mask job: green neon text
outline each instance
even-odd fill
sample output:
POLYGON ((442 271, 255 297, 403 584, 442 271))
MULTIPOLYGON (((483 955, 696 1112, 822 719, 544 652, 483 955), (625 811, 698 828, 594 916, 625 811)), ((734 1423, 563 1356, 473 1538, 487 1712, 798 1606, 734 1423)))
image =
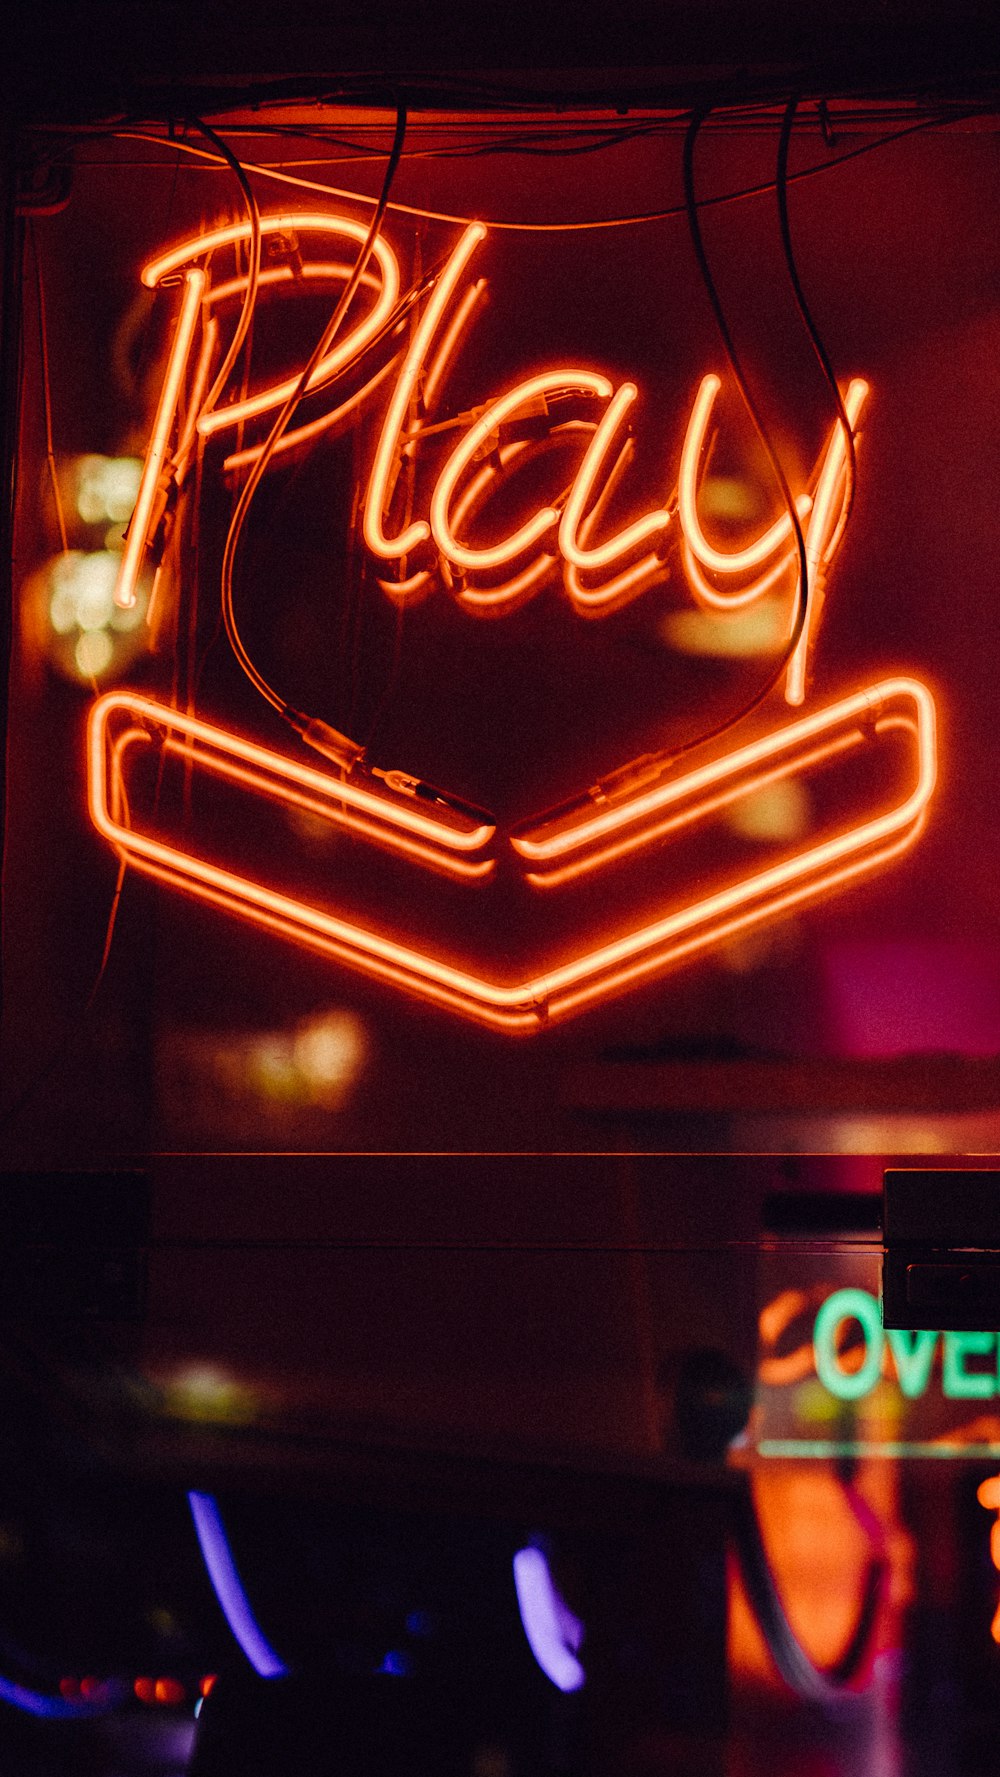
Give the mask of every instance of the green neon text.
POLYGON ((885 1345, 889 1346, 901 1391, 908 1399, 920 1398, 929 1387, 938 1340, 942 1341, 942 1392, 947 1399, 989 1400, 1000 1394, 1000 1372, 997 1367, 999 1334, 992 1332, 915 1331, 883 1330, 879 1303, 869 1292, 853 1286, 833 1292, 820 1307, 814 1324, 813 1339, 816 1374, 823 1386, 839 1400, 857 1400, 871 1392, 881 1377, 885 1345), (843 1324, 854 1320, 864 1336, 861 1364, 850 1370, 842 1366, 837 1345, 843 1324), (970 1360, 991 1358, 993 1368, 969 1367, 970 1360))

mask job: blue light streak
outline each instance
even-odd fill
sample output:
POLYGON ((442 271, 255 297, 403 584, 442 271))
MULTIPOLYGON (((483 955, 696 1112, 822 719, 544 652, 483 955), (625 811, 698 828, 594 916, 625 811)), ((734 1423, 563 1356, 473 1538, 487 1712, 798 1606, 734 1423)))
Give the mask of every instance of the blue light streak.
POLYGON ((215 1499, 204 1493, 189 1490, 188 1499, 204 1562, 221 1608, 231 1631, 253 1669, 263 1678, 275 1678, 287 1675, 290 1670, 267 1640, 254 1615, 237 1569, 215 1499))

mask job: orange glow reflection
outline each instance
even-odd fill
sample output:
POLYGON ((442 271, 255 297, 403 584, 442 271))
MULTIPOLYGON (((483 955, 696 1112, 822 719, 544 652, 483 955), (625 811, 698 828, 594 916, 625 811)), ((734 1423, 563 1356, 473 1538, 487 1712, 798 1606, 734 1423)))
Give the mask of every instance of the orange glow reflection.
MULTIPOLYGON (((1000 1474, 982 1482, 977 1491, 977 1500, 985 1509, 995 1511, 999 1514, 991 1529, 990 1538, 990 1553, 994 1566, 1000 1571, 1000 1474)), ((999 1603, 991 1624, 991 1634, 994 1641, 1000 1643, 1000 1605, 999 1603)))
MULTIPOLYGON (((880 1653, 900 1647, 903 1633, 902 1613, 914 1596, 915 1548, 901 1518, 899 1468, 890 1462, 861 1462, 853 1481, 845 1485, 830 1464, 773 1462, 755 1468, 752 1482, 754 1502, 768 1561, 791 1628, 807 1659, 823 1674, 835 1669, 858 1622, 858 1610, 872 1561, 884 1563, 866 1659, 847 1691, 847 1696, 868 1688, 880 1653)), ((735 1562, 730 1571, 729 1659, 733 1677, 785 1691, 735 1562)))

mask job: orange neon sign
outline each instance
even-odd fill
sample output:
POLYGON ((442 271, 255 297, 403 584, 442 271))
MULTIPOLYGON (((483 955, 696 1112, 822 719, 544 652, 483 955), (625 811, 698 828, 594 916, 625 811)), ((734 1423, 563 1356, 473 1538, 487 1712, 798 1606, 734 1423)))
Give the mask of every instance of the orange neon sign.
MULTIPOLYGON (((517 983, 495 982, 368 928, 141 830, 124 788, 129 752, 156 744, 184 757, 194 769, 226 775, 255 795, 311 809, 334 823, 374 816, 385 830, 385 809, 348 784, 128 691, 107 693, 92 706, 88 735, 88 787, 92 819, 122 858, 138 869, 254 922, 503 1030, 528 1031, 581 1009, 694 953, 870 871, 908 848, 921 830, 935 780, 934 711, 925 686, 901 677, 848 697, 747 747, 675 779, 655 796, 655 811, 671 802, 694 824, 726 801, 757 792, 762 765, 777 764, 786 774, 821 763, 814 743, 861 745, 869 729, 877 736, 903 727, 912 740, 912 784, 907 794, 876 817, 845 828, 762 870, 736 871, 711 893, 673 907, 665 886, 663 914, 517 983)), ((495 838, 486 828, 443 831, 402 806, 394 812, 396 843, 423 862, 416 845, 469 858, 495 838)), ((477 860, 486 875, 496 852, 477 860)), ((635 822, 651 809, 630 812, 635 822)))
MULTIPOLYGON (((727 551, 707 538, 699 511, 699 473, 721 381, 714 373, 701 378, 687 427, 678 472, 676 505, 658 506, 601 543, 590 540, 612 485, 621 475, 629 446, 622 433, 639 391, 632 381, 616 387, 607 376, 586 366, 563 365, 528 377, 469 415, 429 494, 427 516, 413 515, 394 536, 385 527, 401 465, 434 433, 459 423, 427 424, 430 407, 483 289, 484 280, 459 288, 488 228, 479 222, 467 227, 435 279, 408 346, 331 410, 284 434, 275 444, 277 454, 307 443, 363 407, 390 375, 395 377, 369 470, 362 511, 362 531, 369 553, 386 564, 426 557, 384 589, 398 601, 425 587, 435 564, 466 610, 492 614, 519 605, 559 563, 570 602, 588 616, 603 616, 662 577, 660 562, 673 526, 685 574, 696 601, 723 614, 754 603, 795 565, 791 515, 786 511, 751 542, 727 551), (503 541, 479 545, 458 535, 462 515, 474 508, 487 485, 478 464, 506 423, 525 413, 548 413, 548 401, 571 394, 589 397, 599 418, 574 424, 587 434, 570 486, 555 504, 543 505, 503 541), (504 586, 470 584, 468 577, 511 565, 515 572, 504 586), (580 577, 611 573, 596 587, 580 577), (525 560, 552 533, 545 550, 525 560)), ((191 263, 247 241, 251 224, 243 221, 185 240, 144 266, 141 280, 152 289, 184 270, 185 302, 172 350, 143 481, 115 598, 121 606, 133 603, 138 570, 167 461, 166 437, 180 405, 185 360, 193 345, 197 284, 205 314, 247 291, 247 276, 231 277, 213 287, 191 263)), ((801 492, 794 503, 805 532, 809 578, 804 629, 789 668, 785 695, 791 704, 801 703, 818 586, 840 542, 846 477, 844 438, 836 425, 817 470, 815 493, 801 492)), ((368 313, 313 367, 305 394, 328 387, 400 318, 400 272, 392 247, 379 235, 372 247, 378 269, 361 280, 376 297, 368 313)), ((219 408, 209 400, 193 421, 203 439, 271 413, 295 392, 295 376, 219 408)), ((366 229, 350 216, 334 211, 274 214, 260 218, 262 236, 334 235, 361 244, 366 229)), ((263 271, 257 292, 346 278, 347 265, 322 261, 263 271)), ((868 389, 854 378, 843 397, 851 426, 856 429, 868 389)), ((261 447, 250 445, 228 455, 224 466, 230 473, 256 463, 261 447)), ((504 470, 504 446, 493 448, 492 478, 504 470)), ((552 411, 552 433, 569 430, 552 411)))
MULTIPOLYGON (((763 730, 673 760, 657 752, 632 760, 572 800, 505 833, 494 819, 408 774, 371 765, 363 748, 313 716, 292 722, 302 739, 336 763, 337 773, 301 762, 150 697, 116 690, 95 701, 88 728, 88 793, 92 820, 123 861, 155 879, 423 998, 507 1031, 530 1032, 646 980, 752 926, 862 877, 906 851, 922 830, 936 778, 935 710, 930 693, 918 679, 897 674, 763 730), (254 871, 203 851, 189 834, 168 835, 143 805, 138 761, 155 756, 271 809, 296 811, 486 894, 499 877, 515 877, 564 906, 563 889, 655 845, 665 872, 654 910, 610 915, 614 923, 506 982, 437 952, 422 939, 344 915, 331 891, 289 894, 272 859, 254 871), (686 842, 769 786, 804 778, 902 741, 908 762, 906 790, 862 818, 838 819, 788 851, 775 846, 766 863, 732 860, 694 891, 678 887, 686 842)), ((721 623, 780 587, 790 600, 784 700, 801 707, 828 572, 845 530, 849 480, 846 428, 835 425, 795 505, 736 546, 723 547, 707 533, 701 508, 707 444, 722 383, 714 373, 701 378, 684 436, 674 496, 664 475, 661 503, 608 534, 607 513, 633 454, 627 427, 639 387, 569 361, 526 377, 465 414, 432 419, 447 374, 485 286, 468 275, 488 227, 471 223, 423 287, 402 293, 399 260, 387 240, 375 235, 372 263, 354 286, 361 312, 312 369, 220 406, 206 389, 224 307, 252 293, 249 273, 210 280, 215 257, 245 247, 252 229, 245 221, 185 240, 150 262, 141 275, 148 288, 179 281, 182 298, 114 598, 131 605, 172 477, 182 478, 192 451, 233 427, 240 433, 223 471, 260 473, 263 445, 243 442, 243 429, 306 394, 326 393, 327 410, 270 440, 269 451, 288 451, 363 413, 379 388, 389 387, 357 509, 365 547, 387 577, 377 583, 399 604, 441 583, 461 609, 483 618, 513 612, 558 573, 575 612, 600 619, 663 581, 673 551, 694 600, 721 623), (504 477, 535 470, 550 450, 570 455, 569 479, 497 540, 483 516, 504 477), (397 497, 402 470, 445 447, 423 512, 397 497), (368 354, 381 343, 384 361, 373 370, 368 354)), ((353 269, 335 258, 301 262, 299 235, 364 245, 367 228, 339 210, 261 216, 260 235, 296 241, 295 267, 271 264, 255 276, 252 294, 347 283, 353 269)), ((854 377, 843 394, 847 424, 855 435, 870 389, 854 377)))

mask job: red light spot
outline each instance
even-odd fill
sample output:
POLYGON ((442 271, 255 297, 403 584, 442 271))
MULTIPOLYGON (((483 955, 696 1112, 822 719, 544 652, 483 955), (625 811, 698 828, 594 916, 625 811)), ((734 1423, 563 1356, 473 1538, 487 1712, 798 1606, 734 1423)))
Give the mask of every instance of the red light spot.
POLYGON ((62 1697, 68 1700, 75 1699, 80 1693, 81 1686, 78 1680, 72 1677, 63 1677, 59 1682, 59 1690, 62 1697))
POLYGON ((154 1681, 147 1677, 138 1677, 134 1683, 134 1692, 138 1699, 144 1703, 151 1704, 156 1700, 156 1687, 154 1681))
POLYGON ((184 1702, 186 1697, 185 1687, 176 1679, 169 1677, 161 1677, 156 1680, 155 1687, 155 1700, 162 1704, 179 1704, 184 1702))
POLYGON ((81 1693, 84 1698, 90 1698, 101 1692, 103 1687, 101 1681, 93 1676, 87 1676, 81 1680, 79 1688, 81 1693))
POLYGON ((202 1697, 207 1697, 210 1693, 217 1681, 217 1674, 208 1674, 201 1680, 200 1691, 202 1697))

